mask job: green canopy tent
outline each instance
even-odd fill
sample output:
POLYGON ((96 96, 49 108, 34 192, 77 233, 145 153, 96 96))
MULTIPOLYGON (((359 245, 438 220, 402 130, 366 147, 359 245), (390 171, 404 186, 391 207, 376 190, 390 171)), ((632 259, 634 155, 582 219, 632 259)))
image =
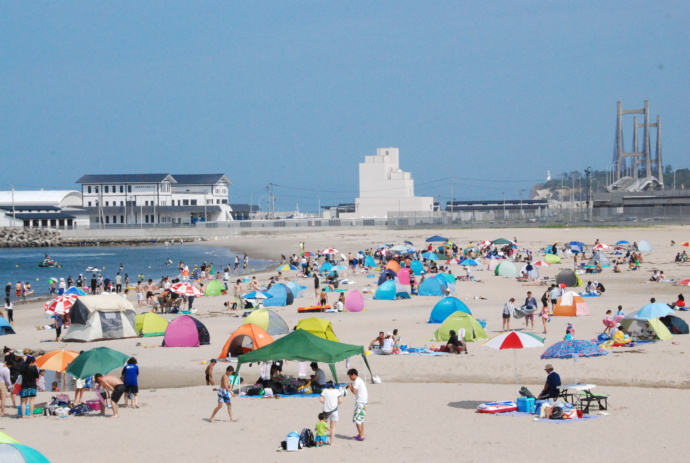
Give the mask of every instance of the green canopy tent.
POLYGON ((371 369, 364 353, 364 347, 325 340, 302 329, 298 329, 266 346, 244 354, 238 357, 238 363, 236 375, 238 375, 242 364, 247 363, 263 362, 283 360, 318 362, 329 364, 332 375, 337 384, 338 381, 334 363, 348 359, 356 355, 361 355, 370 373, 371 369))

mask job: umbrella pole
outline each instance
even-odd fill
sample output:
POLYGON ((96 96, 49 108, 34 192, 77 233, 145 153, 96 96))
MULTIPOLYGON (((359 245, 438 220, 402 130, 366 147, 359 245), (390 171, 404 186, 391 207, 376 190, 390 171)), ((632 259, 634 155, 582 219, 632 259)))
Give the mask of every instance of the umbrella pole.
POLYGON ((515 377, 515 381, 516 391, 518 387, 518 381, 517 362, 517 351, 516 349, 512 349, 514 350, 514 359, 515 377))

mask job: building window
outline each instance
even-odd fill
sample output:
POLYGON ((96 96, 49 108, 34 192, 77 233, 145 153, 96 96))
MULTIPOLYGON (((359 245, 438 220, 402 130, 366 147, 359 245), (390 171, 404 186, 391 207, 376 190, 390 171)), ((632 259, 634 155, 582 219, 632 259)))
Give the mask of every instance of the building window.
POLYGON ((88 207, 91 207, 92 206, 92 202, 90 200, 88 203, 88 207))
POLYGON ((220 200, 218 199, 216 199, 216 204, 220 204, 220 200))
POLYGON ((197 205, 197 200, 191 200, 191 205, 197 205))
POLYGON ((94 188, 95 193, 98 194, 99 192, 99 188, 100 187, 96 186, 94 188))
POLYGON ((125 223, 124 219, 124 215, 121 215, 120 218, 121 223, 125 223))
POLYGON ((106 201, 105 204, 106 207, 110 206, 109 205, 109 201, 106 201))
POLYGON ((88 186, 87 187, 87 192, 90 194, 92 191, 92 189, 90 185, 88 186))
POLYGON ((121 207, 125 204, 124 203, 123 201, 120 201, 120 205, 121 207))
POLYGON ((119 189, 120 193, 124 193, 124 186, 122 185, 120 185, 119 189))
POLYGON ((109 193, 109 186, 106 185, 104 188, 104 192, 107 193, 109 193))
POLYGON ((189 200, 185 199, 184 201, 183 199, 183 205, 187 206, 188 204, 189 206, 189 200))
POLYGON ((128 193, 131 193, 132 192, 132 188, 131 185, 128 185, 127 188, 128 193))
POLYGON ((108 224, 110 223, 110 216, 105 216, 105 223, 108 224))

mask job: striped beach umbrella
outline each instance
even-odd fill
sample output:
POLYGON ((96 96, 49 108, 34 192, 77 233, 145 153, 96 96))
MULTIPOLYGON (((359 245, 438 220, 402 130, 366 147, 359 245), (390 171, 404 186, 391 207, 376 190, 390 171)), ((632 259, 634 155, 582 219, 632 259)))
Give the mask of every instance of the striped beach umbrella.
POLYGON ((204 295, 199 288, 193 284, 188 282, 178 282, 180 283, 173 284, 170 288, 171 291, 183 296, 188 296, 201 297, 204 295))
POLYGON ((76 300, 77 300, 78 296, 74 295, 62 295, 56 297, 44 305, 44 310, 51 314, 64 314, 68 313, 76 300))
POLYGON ((500 334, 484 342, 483 345, 500 350, 510 349, 514 350, 515 383, 517 388, 518 381, 517 364, 517 349, 537 347, 544 347, 544 338, 543 338, 531 333, 517 332, 513 331, 500 334))

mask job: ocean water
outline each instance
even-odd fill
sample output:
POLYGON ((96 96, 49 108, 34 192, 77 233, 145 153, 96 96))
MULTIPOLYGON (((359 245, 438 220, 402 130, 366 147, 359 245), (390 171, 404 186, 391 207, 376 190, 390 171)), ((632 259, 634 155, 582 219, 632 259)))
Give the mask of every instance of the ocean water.
MULTIPOLYGON (((135 284, 139 273, 156 281, 163 276, 178 277, 178 265, 181 260, 192 269, 194 265, 209 264, 213 263, 217 272, 230 263, 232 271, 235 255, 239 255, 241 262, 243 255, 226 248, 184 244, 166 246, 162 245, 150 246, 39 248, 0 249, 0 282, 3 288, 9 281, 13 286, 19 281, 30 282, 35 296, 49 295, 49 278, 66 278, 70 275, 76 281, 78 275, 82 274, 85 278, 90 279, 93 272, 86 272, 87 267, 97 267, 104 277, 109 276, 113 282, 121 264, 123 268, 121 275, 129 274, 130 282, 135 284), (42 268, 37 265, 43 261, 46 253, 62 267, 56 268, 42 268), (168 259, 173 261, 173 265, 165 265, 168 259)), ((253 259, 250 254, 248 271, 260 271, 275 265, 274 261, 253 259)), ((242 274, 241 263, 239 273, 231 272, 231 277, 242 274)))

